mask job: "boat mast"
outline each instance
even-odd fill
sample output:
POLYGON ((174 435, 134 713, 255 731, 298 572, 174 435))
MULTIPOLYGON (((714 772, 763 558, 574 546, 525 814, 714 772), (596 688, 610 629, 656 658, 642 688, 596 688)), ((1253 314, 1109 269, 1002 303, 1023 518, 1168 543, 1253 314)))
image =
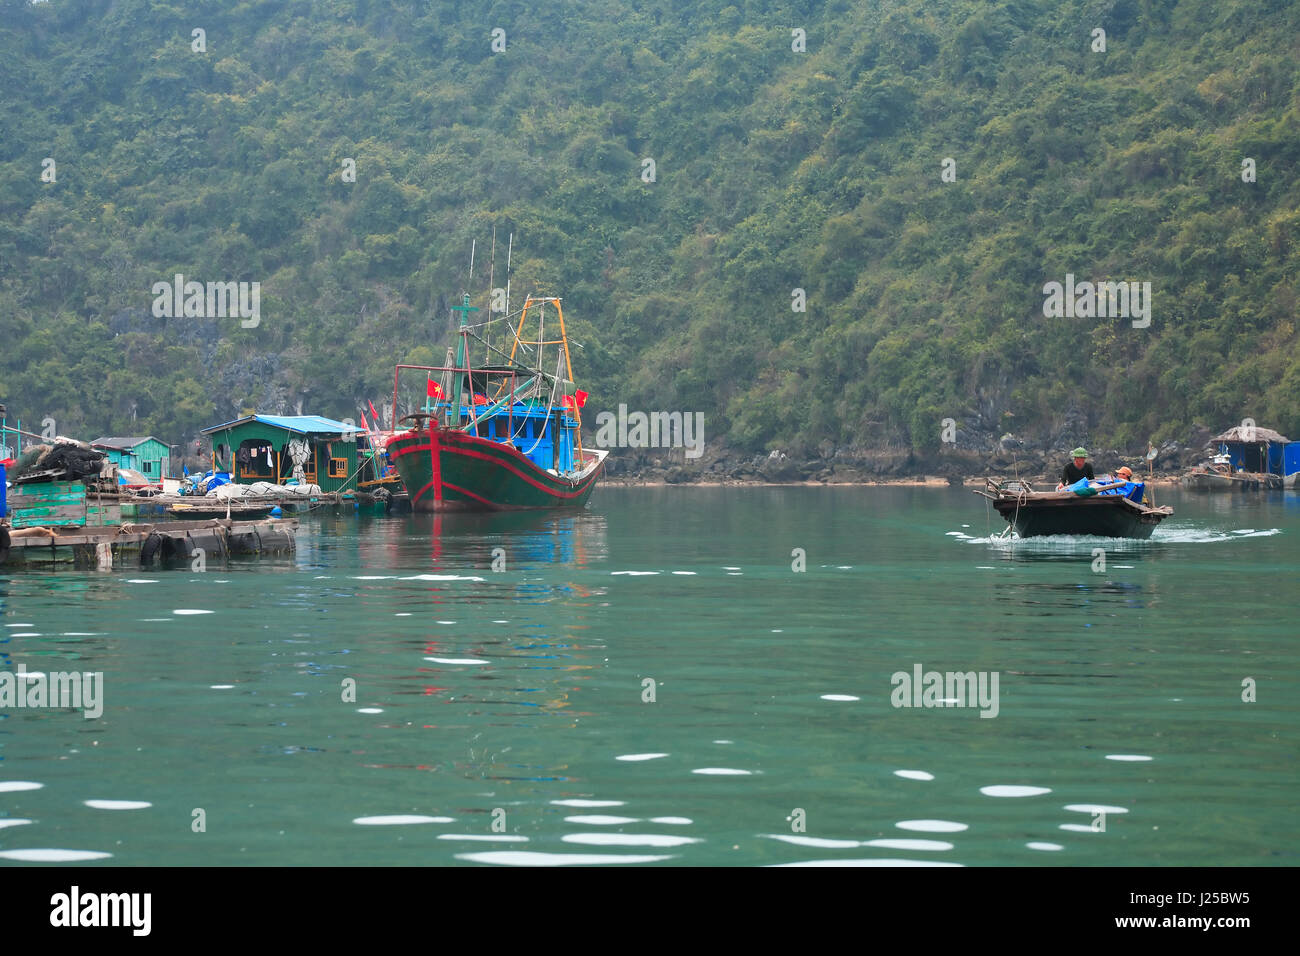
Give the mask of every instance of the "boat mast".
POLYGON ((461 306, 452 307, 452 311, 460 312, 460 333, 455 364, 456 371, 451 394, 447 398, 452 402, 453 414, 459 424, 459 404, 464 383, 468 380, 470 388, 469 406, 471 417, 474 413, 472 376, 470 375, 468 339, 469 331, 469 313, 479 309, 470 305, 470 295, 464 292, 461 306))
POLYGON ((484 366, 491 364, 490 328, 492 319, 492 305, 495 253, 495 238, 496 228, 494 224, 492 232, 492 237, 489 272, 489 283, 488 294, 489 298, 488 315, 484 327, 482 336, 485 347, 485 353, 484 366))
MULTIPOLYGON (((511 351, 511 362, 514 363, 516 351, 521 342, 528 310, 535 302, 542 306, 542 312, 539 321, 539 331, 537 365, 537 371, 545 374, 542 368, 542 352, 546 344, 555 344, 561 347, 568 384, 573 385, 573 377, 570 353, 567 340, 567 331, 564 323, 561 300, 555 297, 543 297, 536 300, 530 295, 525 302, 511 351), (540 330, 544 328, 544 304, 548 301, 556 307, 561 338, 550 342, 545 341, 544 336, 540 330)), ((584 459, 581 441, 581 414, 575 395, 573 405, 574 415, 578 423, 577 441, 578 463, 584 459)))

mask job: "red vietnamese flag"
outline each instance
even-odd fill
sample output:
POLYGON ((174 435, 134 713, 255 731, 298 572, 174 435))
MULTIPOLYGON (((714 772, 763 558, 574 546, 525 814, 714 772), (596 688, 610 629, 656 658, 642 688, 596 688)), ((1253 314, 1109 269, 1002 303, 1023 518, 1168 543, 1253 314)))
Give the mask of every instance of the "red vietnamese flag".
POLYGON ((583 407, 588 396, 587 392, 577 389, 574 396, 563 396, 563 406, 577 409, 583 407))
POLYGON ((442 398, 442 391, 439 384, 430 378, 427 381, 426 393, 428 397, 437 398, 442 398))

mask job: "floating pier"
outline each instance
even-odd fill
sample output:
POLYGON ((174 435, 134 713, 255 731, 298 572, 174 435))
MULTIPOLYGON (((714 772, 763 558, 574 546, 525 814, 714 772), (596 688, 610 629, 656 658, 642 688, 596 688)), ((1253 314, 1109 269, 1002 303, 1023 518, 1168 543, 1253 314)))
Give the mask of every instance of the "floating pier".
POLYGON ((42 526, 14 529, 0 526, 0 565, 7 567, 62 565, 88 569, 142 568, 224 561, 228 556, 289 554, 294 551, 297 519, 268 519, 253 521, 211 519, 204 521, 176 521, 105 526, 42 526))

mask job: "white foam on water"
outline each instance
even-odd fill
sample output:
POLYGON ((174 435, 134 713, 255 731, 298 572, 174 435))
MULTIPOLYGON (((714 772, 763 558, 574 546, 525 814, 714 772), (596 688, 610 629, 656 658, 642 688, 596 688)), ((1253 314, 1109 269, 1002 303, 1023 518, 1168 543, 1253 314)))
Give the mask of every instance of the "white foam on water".
POLYGON ((393 616, 404 617, 412 616, 412 612, 397 612, 393 616))
POLYGON ((701 768, 690 771, 694 774, 709 775, 752 775, 752 771, 742 769, 730 768, 701 768))
POLYGON ((35 790, 43 788, 45 784, 27 781, 0 781, 0 792, 14 792, 35 790))
POLYGON ((463 659, 430 657, 425 657, 424 660, 438 663, 456 665, 483 665, 491 662, 483 659, 463 659))
POLYGON ((211 610, 199 609, 177 609, 173 611, 173 615, 183 616, 187 616, 211 614, 216 612, 211 610))
POLYGON ((95 809, 117 811, 143 809, 151 807, 152 803, 144 801, 92 799, 83 801, 86 806, 95 809))
POLYGON ((925 771, 911 770, 895 770, 894 775, 907 779, 926 781, 933 780, 934 775, 925 771))
POLYGON ((13 623, 11 624, 6 624, 5 627, 10 628, 29 628, 35 625, 28 623, 13 623))
POLYGON ((99 636, 100 632, 62 632, 60 636, 99 636))
POLYGON ((126 583, 138 584, 151 583, 159 583, 157 579, 126 579, 126 583))
POLYGON ((739 571, 743 569, 739 567, 728 566, 724 566, 722 570, 733 571, 739 571))
POLYGON ((879 839, 862 842, 863 846, 891 849, 923 851, 946 851, 954 848, 954 844, 943 841, 919 839, 891 838, 879 839))
POLYGON ((38 632, 24 632, 20 633, 15 633, 10 636, 16 638, 37 637, 43 636, 38 632))
POLYGON ((486 579, 478 576, 456 575, 419 574, 411 576, 401 577, 397 580, 410 581, 463 581, 482 582, 486 579))
POLYGON ((1199 544, 1218 543, 1258 537, 1268 537, 1282 533, 1279 528, 1263 529, 1223 529, 1201 528, 1172 528, 1158 530, 1159 540, 1166 543, 1186 543, 1199 544))
POLYGON ((702 839, 662 834, 639 834, 605 833, 604 832, 567 834, 562 837, 563 842, 587 845, 673 847, 702 842, 702 839))
POLYGON ((662 573, 658 571, 639 571, 631 570, 629 571, 617 571, 611 572, 611 575, 640 576, 650 576, 662 573))
POLYGON ((713 744, 720 745, 730 745, 734 743, 734 741, 726 739, 718 739, 712 741, 713 744))
POLYGON ((860 697, 850 695, 832 694, 825 694, 820 695, 820 699, 831 701, 844 702, 860 701, 860 697))
POLYGON ((839 860, 817 860, 778 864, 773 866, 788 867, 957 867, 963 865, 954 862, 927 860, 889 859, 843 859, 839 860))
POLYGON ((15 850, 0 851, 0 858, 26 862, 78 862, 101 859, 112 857, 110 853, 93 851, 47 848, 36 848, 15 850))
POLYGON ((994 785, 979 788, 981 793, 989 797, 1016 798, 1034 796, 1050 793, 1050 788, 1016 785, 994 785))
POLYGON ((442 625, 454 625, 458 622, 447 620, 440 620, 435 623, 442 625))
POLYGON ((768 838, 796 845, 831 849, 856 848, 861 845, 858 840, 844 840, 785 834, 766 834, 768 838))
POLYGON ((550 801, 552 805, 582 808, 592 808, 622 806, 625 805, 625 801, 613 801, 601 800, 579 799, 572 799, 554 800, 550 801))
POLYGON ((894 825, 898 828, 911 831, 928 832, 962 832, 969 828, 967 824, 951 821, 932 819, 903 820, 894 825))
POLYGON ((1063 845, 1047 842, 1036 841, 1026 843, 1026 847, 1032 849, 1042 851, 1059 851, 1064 849, 1063 845))
POLYGON ((743 572, 735 571, 728 572, 728 576, 743 576, 743 572))
POLYGON ((380 815, 378 816, 364 816, 353 819, 352 823, 360 825, 373 826, 408 825, 435 823, 453 823, 455 818, 440 816, 412 815, 380 815))
POLYGON ((697 572, 691 571, 673 571, 672 574, 674 575, 689 576, 693 576, 697 575, 697 572))
POLYGON ((352 580, 386 580, 395 578, 397 576, 381 575, 364 575, 362 576, 353 576, 352 580))
POLYGON ((15 818, 11 819, 0 819, 0 829, 31 824, 33 821, 29 819, 15 818))
POLYGON ((1109 760, 1125 762, 1141 762, 1153 760, 1153 757, 1147 755, 1127 754, 1110 754, 1105 756, 1105 759, 1109 760))
POLYGON ((516 866, 542 866, 624 864, 642 864, 671 859, 671 855, 567 854, 552 853, 533 851, 490 851, 479 853, 457 854, 455 858, 472 862, 516 866))
POLYGON ((1085 833, 1100 832, 1102 831, 1094 831, 1091 826, 1079 824, 1070 824, 1068 823, 1059 825, 1059 829, 1075 832, 1083 832, 1085 833))
POLYGON ((644 753, 642 754, 629 754, 616 756, 615 759, 619 761, 632 762, 637 762, 663 758, 670 755, 666 753, 644 753))
POLYGON ((235 685, 229 684, 219 684, 215 685, 210 685, 210 689, 233 689, 235 685))
POLYGON ((689 825, 693 822, 690 818, 673 816, 649 817, 649 822, 658 824, 669 825, 689 825))
POLYGON ((520 835, 498 834, 439 834, 437 838, 441 840, 453 840, 479 842, 518 843, 530 841, 528 837, 520 835))
POLYGON ((565 822, 573 823, 581 825, 594 825, 599 826, 624 824, 638 822, 638 818, 595 814, 589 815, 577 815, 565 817, 565 822))
POLYGON ((357 711, 358 713, 369 714, 375 714, 382 713, 384 709, 378 708, 358 708, 357 711))
POLYGON ((1089 814, 1124 814, 1129 812, 1127 808, 1114 806, 1095 804, 1070 804, 1063 808, 1068 811, 1089 814))

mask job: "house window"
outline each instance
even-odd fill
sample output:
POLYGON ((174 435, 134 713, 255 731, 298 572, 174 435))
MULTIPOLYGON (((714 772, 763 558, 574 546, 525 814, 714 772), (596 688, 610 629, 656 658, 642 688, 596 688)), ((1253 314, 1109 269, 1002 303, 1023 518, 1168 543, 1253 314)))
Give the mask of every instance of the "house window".
POLYGON ((344 458, 329 458, 328 474, 329 478, 346 479, 348 476, 348 461, 344 458))
POLYGON ((153 468, 154 462, 147 461, 142 463, 142 473, 146 475, 151 475, 154 470, 153 468))

